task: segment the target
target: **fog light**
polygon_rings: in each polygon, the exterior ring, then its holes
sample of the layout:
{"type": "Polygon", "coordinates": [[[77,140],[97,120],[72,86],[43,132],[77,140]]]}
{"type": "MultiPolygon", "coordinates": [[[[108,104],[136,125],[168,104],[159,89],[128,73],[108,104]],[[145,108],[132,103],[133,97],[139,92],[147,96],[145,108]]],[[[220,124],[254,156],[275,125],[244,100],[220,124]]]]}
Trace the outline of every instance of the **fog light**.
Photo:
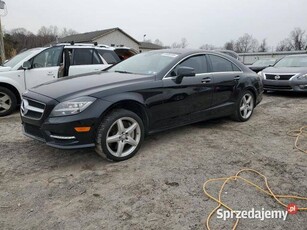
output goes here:
{"type": "Polygon", "coordinates": [[[92,127],[76,127],[74,128],[76,132],[89,132],[91,128],[92,127]]]}

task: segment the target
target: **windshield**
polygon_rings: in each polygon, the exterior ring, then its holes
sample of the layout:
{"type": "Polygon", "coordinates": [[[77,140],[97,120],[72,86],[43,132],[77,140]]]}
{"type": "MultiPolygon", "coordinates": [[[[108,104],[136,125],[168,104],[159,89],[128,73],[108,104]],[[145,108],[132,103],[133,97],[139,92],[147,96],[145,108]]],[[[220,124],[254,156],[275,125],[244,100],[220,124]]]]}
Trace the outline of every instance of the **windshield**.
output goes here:
{"type": "Polygon", "coordinates": [[[36,49],[32,49],[25,51],[17,55],[4,64],[2,65],[6,67],[10,67],[12,68],[14,67],[20,62],[28,56],[38,50],[36,49]]]}
{"type": "Polygon", "coordinates": [[[263,60],[259,60],[253,63],[252,65],[255,66],[266,66],[273,65],[276,61],[276,59],[261,59],[263,60]]]}
{"type": "Polygon", "coordinates": [[[276,63],[274,67],[307,67],[307,56],[289,56],[282,59],[278,62],[276,63]]]}
{"type": "Polygon", "coordinates": [[[150,75],[159,73],[159,72],[173,61],[178,55],[179,54],[171,53],[163,53],[150,52],[146,53],[142,53],[134,56],[124,61],[109,69],[108,71],[113,72],[133,73],[138,74],[143,74],[150,75]]]}

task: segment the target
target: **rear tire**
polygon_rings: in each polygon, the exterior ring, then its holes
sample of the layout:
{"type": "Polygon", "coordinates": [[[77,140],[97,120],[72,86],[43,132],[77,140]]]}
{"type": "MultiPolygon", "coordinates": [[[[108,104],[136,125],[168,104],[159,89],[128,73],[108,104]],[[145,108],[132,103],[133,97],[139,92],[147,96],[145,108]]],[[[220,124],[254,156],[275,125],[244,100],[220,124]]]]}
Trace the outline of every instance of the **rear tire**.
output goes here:
{"type": "Polygon", "coordinates": [[[107,114],[101,123],[98,129],[96,139],[96,152],[101,156],[109,160],[116,161],[121,161],[126,160],[134,156],[138,151],[143,141],[144,137],[144,127],[142,119],[136,114],[128,110],[122,109],[116,109],[107,114]]]}
{"type": "Polygon", "coordinates": [[[0,117],[5,116],[10,114],[16,109],[17,103],[17,99],[14,93],[10,90],[4,87],[0,87],[0,117]]]}
{"type": "Polygon", "coordinates": [[[252,116],[255,105],[255,100],[254,96],[252,92],[248,90],[246,90],[242,92],[241,95],[236,103],[236,106],[234,114],[232,115],[232,119],[236,120],[234,121],[244,122],[250,119],[251,115],[252,116]]]}

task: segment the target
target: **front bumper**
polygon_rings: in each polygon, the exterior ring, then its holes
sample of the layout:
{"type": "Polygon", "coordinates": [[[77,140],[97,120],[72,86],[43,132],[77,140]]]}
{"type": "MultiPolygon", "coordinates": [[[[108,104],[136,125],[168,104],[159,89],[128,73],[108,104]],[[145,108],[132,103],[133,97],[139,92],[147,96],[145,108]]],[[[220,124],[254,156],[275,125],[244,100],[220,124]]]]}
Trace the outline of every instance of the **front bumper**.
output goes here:
{"type": "Polygon", "coordinates": [[[269,80],[265,79],[263,80],[264,90],[271,91],[288,91],[303,92],[307,92],[307,80],[299,80],[295,79],[289,80],[269,80]]]}
{"type": "Polygon", "coordinates": [[[97,130],[101,121],[103,112],[110,106],[109,102],[97,99],[95,102],[84,111],[75,115],[59,117],[49,117],[52,110],[58,102],[52,99],[42,96],[28,94],[23,97],[31,100],[33,98],[47,105],[46,106],[43,114],[40,119],[31,119],[31,118],[21,114],[24,134],[29,137],[46,143],[47,145],[61,149],[70,149],[94,147],[97,130]],[[78,132],[74,129],[77,127],[91,127],[88,132],[78,132]]]}

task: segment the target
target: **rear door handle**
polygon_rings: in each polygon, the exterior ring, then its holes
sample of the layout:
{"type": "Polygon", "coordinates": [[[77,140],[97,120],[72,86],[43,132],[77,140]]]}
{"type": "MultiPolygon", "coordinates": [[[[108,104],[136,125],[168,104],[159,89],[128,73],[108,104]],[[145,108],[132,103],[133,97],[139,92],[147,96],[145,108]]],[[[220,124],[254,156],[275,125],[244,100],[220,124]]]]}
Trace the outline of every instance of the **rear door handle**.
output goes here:
{"type": "Polygon", "coordinates": [[[234,76],[234,80],[240,80],[240,76],[236,76],[235,78],[234,76]]]}
{"type": "Polygon", "coordinates": [[[203,78],[202,81],[203,85],[204,84],[211,82],[211,78],[209,77],[205,78],[203,78]]]}

